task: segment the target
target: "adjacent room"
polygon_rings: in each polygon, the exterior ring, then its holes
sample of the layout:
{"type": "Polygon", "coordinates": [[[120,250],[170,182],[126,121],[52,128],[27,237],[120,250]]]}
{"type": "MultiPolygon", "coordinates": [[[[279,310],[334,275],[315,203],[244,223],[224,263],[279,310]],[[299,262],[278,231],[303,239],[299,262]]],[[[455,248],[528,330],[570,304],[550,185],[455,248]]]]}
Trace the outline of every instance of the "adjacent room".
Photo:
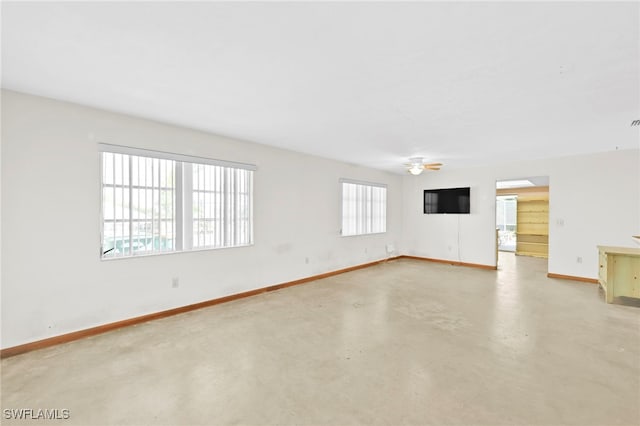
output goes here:
{"type": "Polygon", "coordinates": [[[640,20],[639,2],[3,2],[1,6],[2,67],[0,176],[1,424],[128,425],[320,425],[399,424],[422,425],[640,425],[640,20]]]}

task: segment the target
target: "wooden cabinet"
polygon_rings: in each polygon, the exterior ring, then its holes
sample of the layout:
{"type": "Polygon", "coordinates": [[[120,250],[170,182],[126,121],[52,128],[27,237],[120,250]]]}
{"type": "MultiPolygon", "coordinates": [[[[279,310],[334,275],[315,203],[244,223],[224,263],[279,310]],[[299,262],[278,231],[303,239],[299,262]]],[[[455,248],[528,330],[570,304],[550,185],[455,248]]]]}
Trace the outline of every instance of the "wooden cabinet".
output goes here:
{"type": "Polygon", "coordinates": [[[519,196],[517,202],[517,233],[516,254],[548,258],[548,242],[549,226],[548,222],[549,212],[549,202],[548,193],[544,194],[528,195],[519,196]]]}
{"type": "Polygon", "coordinates": [[[599,252],[599,283],[605,292],[607,303],[612,303],[615,297],[628,297],[640,299],[640,249],[634,248],[602,246],[598,246],[599,252]]]}

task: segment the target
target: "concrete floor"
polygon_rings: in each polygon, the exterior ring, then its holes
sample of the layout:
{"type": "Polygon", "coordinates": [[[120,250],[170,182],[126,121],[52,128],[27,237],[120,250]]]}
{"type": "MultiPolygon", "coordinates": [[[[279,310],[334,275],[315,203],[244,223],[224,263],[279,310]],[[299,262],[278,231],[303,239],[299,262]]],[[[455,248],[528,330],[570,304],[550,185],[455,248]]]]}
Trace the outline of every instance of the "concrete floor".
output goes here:
{"type": "Polygon", "coordinates": [[[66,425],[141,424],[191,425],[200,424],[324,424],[607,425],[640,425],[640,308],[605,304],[597,285],[546,278],[546,261],[501,253],[499,272],[409,260],[400,260],[283,290],[209,308],[2,360],[2,424],[7,424],[4,408],[54,408],[70,410],[70,419],[51,422],[66,425]]]}

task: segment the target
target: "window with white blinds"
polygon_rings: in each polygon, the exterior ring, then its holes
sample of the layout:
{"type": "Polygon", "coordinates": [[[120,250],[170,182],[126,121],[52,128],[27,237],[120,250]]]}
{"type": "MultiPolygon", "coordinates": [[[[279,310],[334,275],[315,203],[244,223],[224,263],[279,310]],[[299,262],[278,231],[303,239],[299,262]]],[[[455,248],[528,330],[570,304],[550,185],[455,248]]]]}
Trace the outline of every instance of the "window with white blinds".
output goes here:
{"type": "Polygon", "coordinates": [[[251,243],[251,180],[252,171],[234,168],[208,165],[204,164],[193,164],[193,247],[199,248],[210,247],[216,248],[223,247],[232,247],[251,243]]]}
{"type": "Polygon", "coordinates": [[[202,249],[245,246],[253,244],[252,185],[255,166],[218,160],[104,144],[100,144],[101,158],[102,211],[101,226],[101,258],[114,258],[202,249]]]}
{"type": "Polygon", "coordinates": [[[170,160],[151,158],[115,153],[103,152],[102,157],[102,238],[103,256],[108,257],[128,256],[138,254],[170,251],[174,250],[176,225],[175,220],[176,211],[175,194],[175,162],[170,160]]]}
{"type": "Polygon", "coordinates": [[[385,185],[344,180],[341,180],[342,190],[342,222],[341,235],[346,236],[381,233],[386,232],[386,203],[387,189],[385,185]]]}

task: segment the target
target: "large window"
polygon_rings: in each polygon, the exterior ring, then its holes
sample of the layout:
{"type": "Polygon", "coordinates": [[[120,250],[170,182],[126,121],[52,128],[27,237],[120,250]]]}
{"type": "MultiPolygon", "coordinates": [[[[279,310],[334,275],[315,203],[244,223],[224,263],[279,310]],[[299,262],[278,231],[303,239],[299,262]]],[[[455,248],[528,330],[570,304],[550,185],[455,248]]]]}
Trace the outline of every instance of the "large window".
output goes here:
{"type": "Polygon", "coordinates": [[[245,246],[253,243],[252,186],[254,166],[217,160],[103,144],[100,144],[102,167],[102,229],[101,252],[103,258],[109,258],[200,249],[245,246]]]}
{"type": "Polygon", "coordinates": [[[342,191],[342,222],[341,235],[346,236],[379,233],[386,232],[386,201],[387,189],[385,185],[360,182],[341,179],[342,191]]]}

